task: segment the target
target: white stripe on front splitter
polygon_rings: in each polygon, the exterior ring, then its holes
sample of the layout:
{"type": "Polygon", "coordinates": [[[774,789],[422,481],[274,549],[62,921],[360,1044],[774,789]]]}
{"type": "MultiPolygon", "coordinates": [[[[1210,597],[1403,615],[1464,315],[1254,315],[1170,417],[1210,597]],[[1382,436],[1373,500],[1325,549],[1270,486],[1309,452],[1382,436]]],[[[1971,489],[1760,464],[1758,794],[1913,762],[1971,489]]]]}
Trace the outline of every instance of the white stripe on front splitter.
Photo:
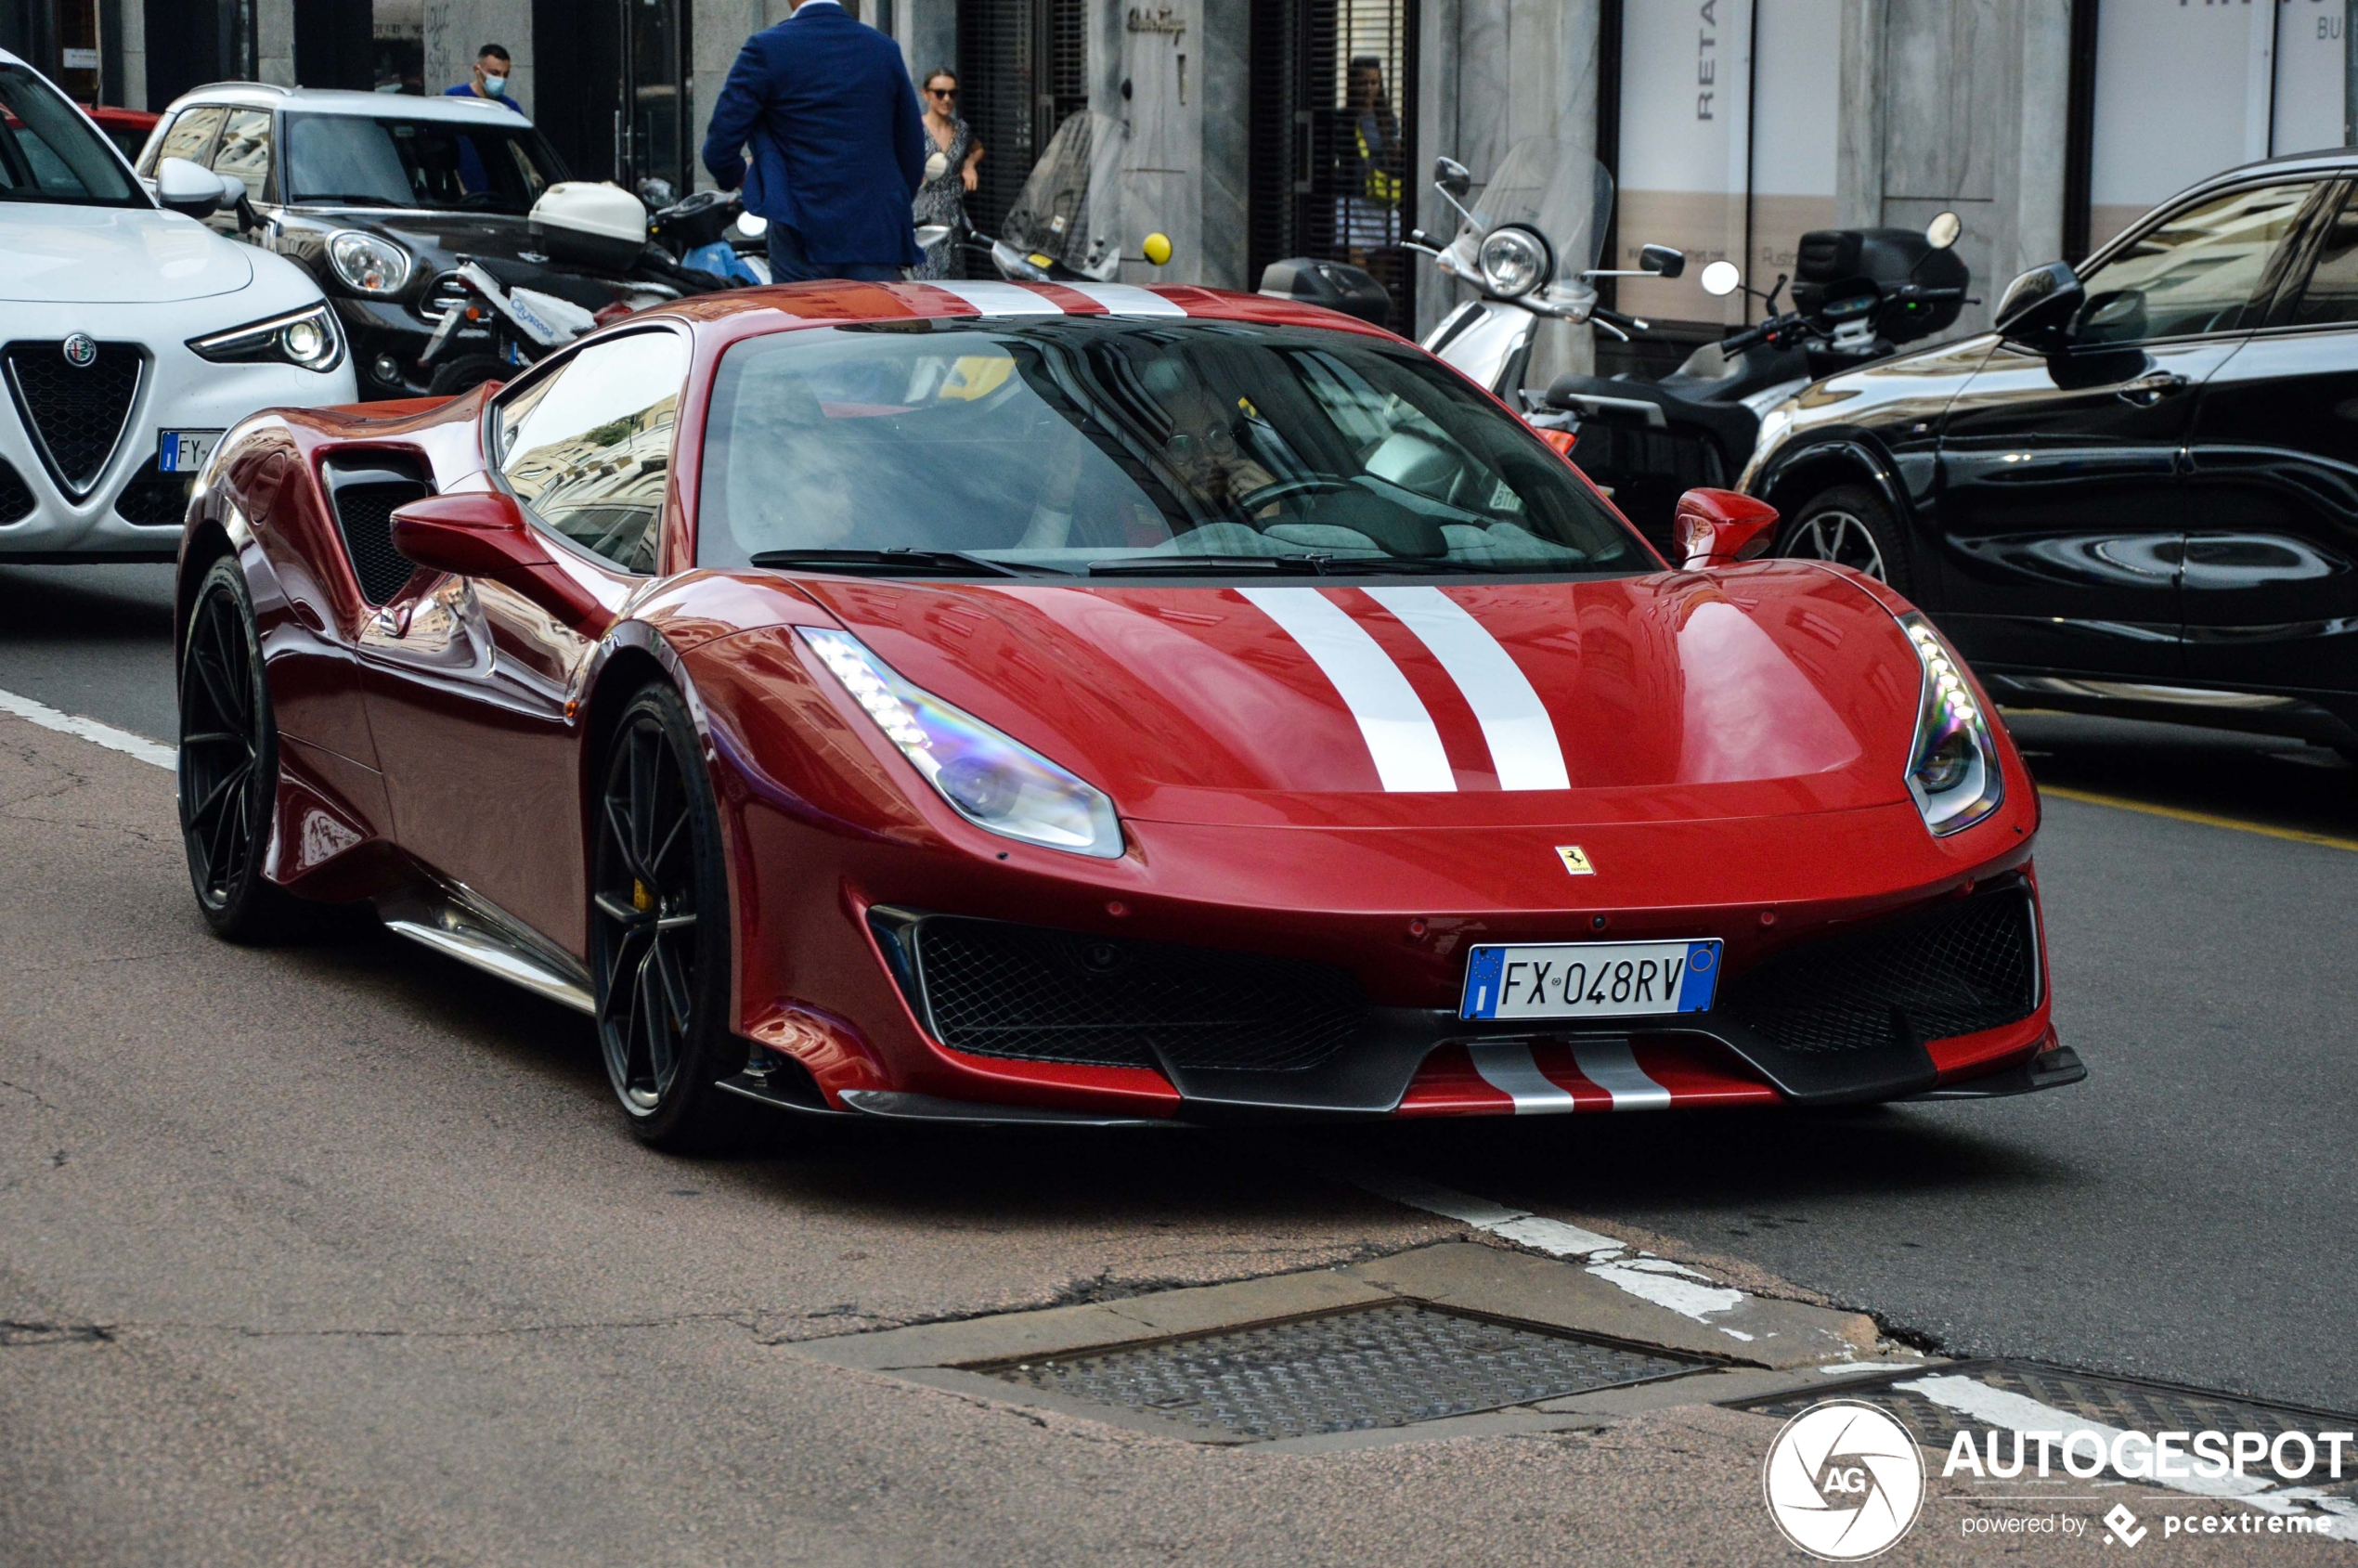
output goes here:
{"type": "Polygon", "coordinates": [[[1386,792],[1455,791],[1456,780],[1434,722],[1405,676],[1367,631],[1315,588],[1246,588],[1237,591],[1286,631],[1328,679],[1358,726],[1386,792]]]}
{"type": "Polygon", "coordinates": [[[1582,1075],[1611,1095],[1614,1111],[1665,1108],[1672,1103],[1668,1089],[1652,1078],[1636,1063],[1631,1046],[1626,1043],[1578,1043],[1573,1046],[1575,1062],[1582,1075]]]}
{"type": "Polygon", "coordinates": [[[1046,297],[1013,283],[986,281],[952,281],[927,279],[929,285],[957,297],[986,316],[1029,315],[1066,315],[1063,307],[1046,297]]]}
{"type": "Polygon", "coordinates": [[[1552,720],[1526,676],[1503,646],[1471,614],[1437,587],[1378,586],[1363,590],[1401,621],[1436,658],[1468,701],[1481,725],[1503,790],[1560,790],[1570,788],[1565,758],[1552,720]]]}
{"type": "Polygon", "coordinates": [[[0,690],[0,710],[48,729],[76,736],[169,771],[176,771],[176,749],[89,719],[66,714],[38,701],[0,690]]]}
{"type": "Polygon", "coordinates": [[[1185,317],[1186,311],[1173,302],[1136,285],[1117,284],[1061,283],[1066,287],[1091,299],[1116,316],[1174,317],[1185,317]]]}
{"type": "Polygon", "coordinates": [[[1529,1043],[1509,1042],[1470,1044],[1468,1048],[1476,1070],[1486,1083],[1509,1096],[1516,1115],[1572,1112],[1578,1108],[1574,1095],[1545,1077],[1536,1066],[1529,1043]]]}

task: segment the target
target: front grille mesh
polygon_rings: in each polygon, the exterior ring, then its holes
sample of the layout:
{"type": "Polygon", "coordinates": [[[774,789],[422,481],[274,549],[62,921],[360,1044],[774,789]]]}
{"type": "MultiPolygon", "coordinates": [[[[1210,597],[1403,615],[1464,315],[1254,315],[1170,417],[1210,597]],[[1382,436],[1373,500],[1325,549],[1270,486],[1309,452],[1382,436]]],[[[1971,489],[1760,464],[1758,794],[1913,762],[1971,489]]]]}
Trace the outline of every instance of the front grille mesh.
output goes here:
{"type": "Polygon", "coordinates": [[[100,476],[123,434],[137,389],[143,360],[136,343],[101,343],[92,366],[79,369],[67,362],[58,341],[18,341],[3,349],[10,391],[27,428],[36,434],[61,485],[77,497],[87,494],[100,476]]]}
{"type": "Polygon", "coordinates": [[[14,467],[0,460],[0,525],[17,522],[31,514],[36,503],[30,487],[14,467]]]}
{"type": "Polygon", "coordinates": [[[357,583],[364,598],[371,604],[384,605],[407,585],[417,567],[395,550],[389,529],[392,511],[432,493],[422,483],[349,483],[334,488],[333,503],[357,583]]]}
{"type": "Polygon", "coordinates": [[[978,1055],[1090,1065],[1154,1067],[1158,1054],[1176,1069],[1306,1070],[1328,1061],[1366,1024],[1367,1004],[1354,978],[1344,970],[1313,963],[1224,951],[1114,940],[993,921],[933,916],[917,927],[914,950],[936,1036],[947,1046],[978,1055]]]}
{"type": "Polygon", "coordinates": [[[115,500],[114,511],[126,521],[141,525],[163,525],[183,522],[193,476],[164,472],[152,460],[134,475],[115,500]]]}
{"type": "Polygon", "coordinates": [[[1852,936],[1818,942],[1777,958],[1731,983],[1721,1006],[1767,1040],[1786,1050],[1821,1055],[1869,1050],[1890,1044],[1903,1027],[1918,1040],[1932,1041],[2000,1027],[2028,1017],[2037,1006],[2037,949],[2028,893],[2017,888],[1948,903],[1852,936]]]}

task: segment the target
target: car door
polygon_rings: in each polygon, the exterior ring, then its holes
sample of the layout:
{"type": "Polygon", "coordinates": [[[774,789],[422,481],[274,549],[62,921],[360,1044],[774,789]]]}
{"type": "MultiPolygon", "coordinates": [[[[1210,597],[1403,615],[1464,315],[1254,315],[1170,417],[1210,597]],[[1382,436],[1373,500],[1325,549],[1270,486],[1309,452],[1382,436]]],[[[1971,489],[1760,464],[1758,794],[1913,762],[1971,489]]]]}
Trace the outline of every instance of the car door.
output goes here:
{"type": "Polygon", "coordinates": [[[2050,353],[2002,343],[1952,404],[1941,438],[1942,624],[1976,662],[2095,675],[2175,679],[2182,664],[2179,572],[2187,512],[2180,467],[2202,385],[2235,351],[2271,294],[2314,180],[2279,180],[2202,196],[2144,226],[2088,273],[2085,303],[2061,348],[2050,353]]]}
{"type": "Polygon", "coordinates": [[[2295,274],[2266,321],[2207,382],[2198,405],[2188,463],[2189,526],[2182,592],[2188,678],[2206,684],[2358,692],[2358,181],[2337,183],[2313,228],[2304,277],[2295,274]]]}
{"type": "MultiPolygon", "coordinates": [[[[566,625],[512,588],[490,579],[421,574],[364,629],[360,643],[371,719],[400,844],[434,870],[578,956],[585,954],[583,836],[576,703],[596,631],[566,625]]],[[[691,351],[681,330],[654,326],[588,345],[495,403],[487,418],[493,469],[479,481],[509,489],[551,540],[550,556],[609,610],[617,609],[654,569],[667,489],[673,430],[691,351]]]]}

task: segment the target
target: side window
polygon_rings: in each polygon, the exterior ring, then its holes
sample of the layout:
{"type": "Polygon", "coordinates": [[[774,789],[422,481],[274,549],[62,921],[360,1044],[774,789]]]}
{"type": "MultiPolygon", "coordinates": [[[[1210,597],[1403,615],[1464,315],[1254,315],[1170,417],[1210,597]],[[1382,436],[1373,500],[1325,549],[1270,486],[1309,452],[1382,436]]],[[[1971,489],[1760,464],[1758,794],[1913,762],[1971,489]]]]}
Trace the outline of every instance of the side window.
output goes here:
{"type": "Polygon", "coordinates": [[[2326,228],[2313,269],[2294,308],[2288,324],[2299,326],[2358,323],[2358,186],[2352,186],[2326,228]]]}
{"type": "Polygon", "coordinates": [[[186,110],[176,117],[152,149],[152,156],[143,161],[137,171],[144,177],[153,178],[162,158],[178,157],[203,164],[228,111],[220,106],[201,106],[186,110]]]}
{"type": "Polygon", "coordinates": [[[580,350],[550,380],[539,382],[499,410],[500,467],[510,486],[542,525],[630,572],[653,572],[680,395],[689,364],[689,344],[671,330],[633,333],[580,350]]]}
{"type": "Polygon", "coordinates": [[[2073,339],[2081,343],[2105,344],[2231,330],[2243,324],[2247,308],[2272,280],[2271,266],[2293,232],[2315,182],[2304,181],[2230,192],[2171,214],[2094,271],[2086,280],[2087,302],[2073,327],[2073,339]]]}
{"type": "Polygon", "coordinates": [[[250,200],[263,201],[265,185],[270,170],[272,149],[272,115],[267,110],[238,110],[229,113],[212,166],[217,173],[237,177],[246,185],[250,200]]]}

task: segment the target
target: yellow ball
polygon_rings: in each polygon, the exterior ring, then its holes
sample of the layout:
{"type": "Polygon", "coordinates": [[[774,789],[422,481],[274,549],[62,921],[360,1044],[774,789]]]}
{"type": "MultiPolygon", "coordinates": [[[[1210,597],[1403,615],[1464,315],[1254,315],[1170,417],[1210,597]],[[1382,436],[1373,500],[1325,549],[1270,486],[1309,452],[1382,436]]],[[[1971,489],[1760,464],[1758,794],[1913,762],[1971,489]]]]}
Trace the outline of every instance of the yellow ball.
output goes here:
{"type": "Polygon", "coordinates": [[[1172,244],[1167,236],[1158,232],[1147,237],[1143,243],[1142,252],[1145,259],[1150,264],[1159,267],[1170,262],[1173,252],[1172,244]]]}

